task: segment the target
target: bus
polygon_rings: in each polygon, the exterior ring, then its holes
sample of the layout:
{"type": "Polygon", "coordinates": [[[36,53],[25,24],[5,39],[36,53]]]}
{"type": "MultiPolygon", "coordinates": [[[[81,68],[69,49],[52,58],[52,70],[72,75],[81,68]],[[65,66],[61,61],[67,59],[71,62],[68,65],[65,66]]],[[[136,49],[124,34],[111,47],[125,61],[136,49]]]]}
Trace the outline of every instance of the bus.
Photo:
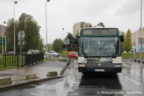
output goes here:
{"type": "Polygon", "coordinates": [[[101,27],[103,28],[89,28],[81,29],[81,30],[78,34],[78,70],[84,74],[90,72],[109,72],[116,73],[121,72],[122,68],[122,54],[121,50],[122,44],[121,44],[124,40],[123,36],[118,29],[119,28],[105,28],[101,27]]]}

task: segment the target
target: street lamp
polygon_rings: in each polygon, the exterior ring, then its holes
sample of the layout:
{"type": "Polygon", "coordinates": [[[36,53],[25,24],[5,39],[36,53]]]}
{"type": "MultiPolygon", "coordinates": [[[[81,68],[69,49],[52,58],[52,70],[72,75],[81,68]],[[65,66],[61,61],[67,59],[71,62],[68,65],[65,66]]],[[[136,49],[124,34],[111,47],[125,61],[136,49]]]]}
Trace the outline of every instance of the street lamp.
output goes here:
{"type": "Polygon", "coordinates": [[[4,50],[3,45],[3,33],[2,36],[2,55],[3,53],[3,48],[4,50]]]}
{"type": "Polygon", "coordinates": [[[68,33],[67,31],[66,43],[66,49],[68,52],[67,44],[68,46],[68,33]]]}
{"type": "MultiPolygon", "coordinates": [[[[142,36],[142,0],[141,0],[140,5],[140,37],[142,36]]],[[[142,39],[141,37],[140,39],[141,43],[140,41],[141,45],[141,58],[140,62],[142,65],[142,39]]]]}
{"type": "Polygon", "coordinates": [[[64,33],[65,29],[64,31],[64,26],[62,29],[62,39],[65,38],[64,33]],[[63,36],[64,36],[64,37],[63,38],[63,36]]]}
{"type": "Polygon", "coordinates": [[[45,0],[45,17],[46,21],[45,19],[46,23],[45,21],[46,25],[46,51],[48,51],[48,47],[47,34],[47,2],[50,2],[50,0],[45,0]]]}
{"type": "MultiPolygon", "coordinates": [[[[7,46],[6,39],[7,41],[6,36],[5,34],[5,36],[5,53],[7,50],[7,46]]],[[[8,22],[4,21],[4,23],[3,21],[4,25],[8,22]]]]}
{"type": "Polygon", "coordinates": [[[16,54],[16,40],[15,35],[16,31],[15,33],[16,30],[15,23],[15,5],[19,2],[16,0],[14,0],[13,6],[14,12],[14,54],[16,54]]]}
{"type": "MultiPolygon", "coordinates": [[[[1,40],[2,40],[2,55],[4,53],[4,44],[5,44],[5,52],[6,52],[6,36],[4,37],[4,35],[2,34],[2,39],[1,40]],[[5,38],[5,41],[4,41],[4,38],[5,38]],[[4,43],[5,42],[5,43],[4,43]]],[[[4,26],[6,24],[6,21],[3,22],[4,26]]]]}

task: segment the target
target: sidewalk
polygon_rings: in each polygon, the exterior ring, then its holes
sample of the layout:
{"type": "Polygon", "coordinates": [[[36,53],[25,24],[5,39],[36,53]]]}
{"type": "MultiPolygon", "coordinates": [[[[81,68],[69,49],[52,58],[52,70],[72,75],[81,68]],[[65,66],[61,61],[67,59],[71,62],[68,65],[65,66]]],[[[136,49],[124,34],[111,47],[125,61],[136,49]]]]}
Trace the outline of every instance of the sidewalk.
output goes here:
{"type": "MultiPolygon", "coordinates": [[[[12,82],[12,83],[7,86],[10,86],[15,85],[28,82],[31,81],[44,79],[48,78],[52,78],[51,77],[47,77],[48,72],[51,72],[56,71],[58,74],[57,78],[58,77],[60,77],[60,73],[67,64],[67,62],[53,61],[45,61],[39,64],[36,64],[32,66],[24,67],[23,68],[11,69],[3,71],[0,71],[0,78],[11,78],[12,82]],[[28,75],[33,75],[31,74],[36,74],[36,75],[38,78],[30,80],[27,80],[26,77],[28,75]]],[[[0,85],[0,88],[2,88],[8,85],[0,85]]]]}

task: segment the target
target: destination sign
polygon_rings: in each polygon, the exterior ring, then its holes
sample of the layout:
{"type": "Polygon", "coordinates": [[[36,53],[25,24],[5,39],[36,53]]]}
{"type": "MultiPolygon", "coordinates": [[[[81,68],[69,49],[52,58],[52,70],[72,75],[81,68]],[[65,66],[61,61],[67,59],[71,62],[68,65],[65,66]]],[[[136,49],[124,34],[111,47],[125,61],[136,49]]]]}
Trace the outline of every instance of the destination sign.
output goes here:
{"type": "Polygon", "coordinates": [[[98,36],[109,35],[113,35],[117,36],[118,34],[118,29],[116,28],[96,28],[94,29],[82,29],[81,35],[84,36],[93,36],[91,35],[98,36]]]}

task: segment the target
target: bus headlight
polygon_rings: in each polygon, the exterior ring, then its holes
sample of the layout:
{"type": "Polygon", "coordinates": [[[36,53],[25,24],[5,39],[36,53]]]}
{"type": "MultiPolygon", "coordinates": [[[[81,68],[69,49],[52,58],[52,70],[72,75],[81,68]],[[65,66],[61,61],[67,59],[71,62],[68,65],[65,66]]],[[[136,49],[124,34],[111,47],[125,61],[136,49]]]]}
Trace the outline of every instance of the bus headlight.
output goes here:
{"type": "Polygon", "coordinates": [[[80,67],[85,67],[85,64],[84,63],[80,63],[79,66],[80,67]]]}
{"type": "Polygon", "coordinates": [[[78,57],[78,63],[87,63],[87,59],[84,57],[78,57]]]}
{"type": "Polygon", "coordinates": [[[114,64],[114,67],[122,67],[122,65],[120,64],[114,64]]]}
{"type": "Polygon", "coordinates": [[[112,63],[122,63],[122,57],[117,57],[112,59],[112,63]]]}

